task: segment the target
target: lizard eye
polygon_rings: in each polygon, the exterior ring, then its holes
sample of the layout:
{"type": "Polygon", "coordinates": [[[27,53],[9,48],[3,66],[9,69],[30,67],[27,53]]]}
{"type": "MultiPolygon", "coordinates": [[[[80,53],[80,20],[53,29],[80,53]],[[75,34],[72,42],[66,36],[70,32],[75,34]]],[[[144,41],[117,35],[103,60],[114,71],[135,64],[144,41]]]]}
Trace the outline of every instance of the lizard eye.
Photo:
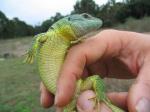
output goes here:
{"type": "Polygon", "coordinates": [[[87,14],[85,13],[81,15],[85,18],[89,18],[91,17],[87,14]]]}
{"type": "Polygon", "coordinates": [[[54,28],[52,26],[48,29],[54,30],[54,28]]]}

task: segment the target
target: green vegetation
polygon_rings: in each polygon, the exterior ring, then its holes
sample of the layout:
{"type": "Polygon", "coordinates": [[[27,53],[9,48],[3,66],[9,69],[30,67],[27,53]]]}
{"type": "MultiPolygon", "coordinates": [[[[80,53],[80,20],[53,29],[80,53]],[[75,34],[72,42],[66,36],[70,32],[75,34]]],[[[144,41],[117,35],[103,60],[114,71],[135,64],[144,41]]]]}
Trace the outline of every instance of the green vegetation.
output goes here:
{"type": "MultiPolygon", "coordinates": [[[[53,107],[52,109],[44,109],[40,106],[40,102],[39,100],[40,96],[39,87],[40,79],[38,73],[38,71],[35,65],[31,65],[25,64],[22,62],[24,58],[22,55],[23,55],[30,44],[32,39],[31,37],[27,37],[25,38],[17,38],[4,40],[0,40],[0,89],[1,87],[0,94],[0,112],[52,112],[54,111],[53,107]],[[9,52],[10,56],[11,57],[6,57],[3,55],[9,52]],[[14,54],[12,58],[11,54],[14,54]]],[[[131,18],[127,19],[127,22],[124,24],[120,24],[114,27],[120,29],[133,30],[141,32],[144,32],[149,31],[150,27],[146,24],[149,24],[150,17],[145,17],[144,19],[138,20],[131,18]],[[133,26],[137,25],[136,26],[136,27],[133,26]]],[[[110,91],[127,91],[132,82],[132,81],[128,80],[124,80],[106,79],[105,81],[107,86],[107,90],[110,91]]]]}
{"type": "MultiPolygon", "coordinates": [[[[150,16],[150,1],[148,0],[122,0],[125,2],[116,2],[116,0],[108,0],[108,2],[107,3],[100,6],[97,5],[94,1],[95,0],[80,0],[79,2],[78,0],[74,6],[74,10],[70,13],[73,14],[88,13],[94,16],[102,19],[104,23],[103,26],[104,27],[112,27],[116,26],[116,24],[122,23],[126,22],[126,19],[130,17],[137,19],[140,19],[144,17],[145,16],[150,16]]],[[[45,21],[40,25],[42,26],[36,26],[35,28],[35,32],[38,33],[43,32],[41,31],[46,31],[49,27],[50,26],[56,21],[62,18],[63,17],[60,13],[56,13],[56,15],[45,21]]]]}
{"type": "Polygon", "coordinates": [[[0,62],[0,72],[1,76],[0,81],[0,89],[1,87],[0,96],[0,112],[33,112],[33,111],[37,112],[41,112],[45,109],[42,109],[42,107],[40,107],[39,97],[40,99],[39,92],[39,84],[40,82],[38,74],[36,68],[36,66],[33,66],[25,64],[22,63],[23,59],[24,58],[12,58],[14,59],[9,59],[1,61],[0,62]]]}
{"type": "MultiPolygon", "coordinates": [[[[88,13],[96,17],[101,18],[104,22],[103,27],[111,27],[117,24],[126,22],[126,19],[130,17],[138,19],[140,19],[146,16],[150,16],[150,0],[123,0],[123,2],[116,2],[116,0],[108,0],[108,2],[107,3],[100,6],[95,3],[94,0],[80,0],[75,3],[73,11],[72,10],[70,14],[74,14],[79,13],[77,14],[84,13],[88,13]]],[[[50,16],[48,20],[43,21],[41,25],[34,26],[34,27],[25,23],[25,22],[20,20],[17,18],[16,17],[11,20],[8,19],[3,12],[0,11],[0,39],[4,39],[18,37],[30,36],[36,34],[47,31],[50,26],[55,22],[65,16],[58,12],[58,13],[55,14],[55,16],[51,17],[50,16]]]]}
{"type": "Polygon", "coordinates": [[[50,19],[43,21],[43,23],[39,26],[35,26],[35,34],[47,31],[51,25],[60,19],[64,17],[64,16],[59,13],[55,13],[57,14],[53,17],[54,16],[50,17],[50,19]]]}
{"type": "Polygon", "coordinates": [[[15,18],[11,20],[9,20],[0,10],[0,39],[14,38],[15,37],[22,36],[26,36],[33,35],[34,33],[34,28],[30,25],[26,24],[25,22],[18,19],[19,18],[15,18]]]}
{"type": "Polygon", "coordinates": [[[150,25],[149,27],[150,21],[150,17],[145,17],[141,19],[128,18],[124,24],[118,24],[113,28],[117,29],[121,29],[130,31],[143,32],[150,32],[150,25]]]}
{"type": "MultiPolygon", "coordinates": [[[[41,107],[39,99],[40,97],[39,86],[40,80],[37,69],[36,65],[29,65],[22,62],[24,58],[23,56],[28,48],[31,42],[32,38],[26,35],[32,35],[35,33],[39,33],[47,30],[49,27],[51,25],[58,20],[64,16],[58,13],[53,17],[45,21],[39,26],[33,27],[18,19],[19,18],[14,18],[13,20],[9,20],[1,11],[0,13],[0,70],[0,112],[53,112],[54,108],[46,110],[41,107]],[[2,40],[6,38],[8,40],[2,40]]],[[[150,14],[150,0],[125,0],[125,2],[120,3],[116,3],[115,0],[109,0],[108,3],[101,6],[96,5],[92,0],[82,0],[75,3],[74,10],[70,13],[80,13],[87,12],[95,16],[102,18],[104,21],[104,26],[119,29],[134,31],[143,32],[150,32],[150,17],[148,17],[150,14]]],[[[133,81],[125,80],[106,79],[105,81],[107,86],[107,91],[127,91],[132,82],[133,81]]]]}
{"type": "MultiPolygon", "coordinates": [[[[54,110],[53,108],[49,109],[44,109],[40,106],[40,102],[39,100],[40,96],[39,87],[40,80],[37,71],[36,66],[27,65],[22,63],[23,58],[12,58],[14,59],[9,59],[2,61],[0,61],[0,75],[1,73],[0,80],[0,86],[1,90],[0,91],[0,112],[54,112],[54,110]]],[[[124,91],[128,90],[128,86],[129,86],[131,82],[129,81],[121,81],[106,79],[108,80],[106,80],[109,91],[112,90],[120,91],[124,91]]]]}
{"type": "Polygon", "coordinates": [[[46,112],[52,111],[53,109],[46,110],[41,107],[40,104],[40,93],[39,89],[40,79],[38,73],[37,68],[35,65],[31,65],[25,64],[23,62],[24,57],[21,55],[24,54],[26,50],[29,46],[29,42],[30,44],[32,39],[31,37],[27,37],[25,38],[19,38],[4,40],[0,41],[0,87],[1,88],[0,93],[0,112],[46,112]],[[12,57],[10,57],[4,58],[3,53],[5,52],[6,54],[6,52],[10,54],[10,56],[12,52],[14,56],[12,57]]]}

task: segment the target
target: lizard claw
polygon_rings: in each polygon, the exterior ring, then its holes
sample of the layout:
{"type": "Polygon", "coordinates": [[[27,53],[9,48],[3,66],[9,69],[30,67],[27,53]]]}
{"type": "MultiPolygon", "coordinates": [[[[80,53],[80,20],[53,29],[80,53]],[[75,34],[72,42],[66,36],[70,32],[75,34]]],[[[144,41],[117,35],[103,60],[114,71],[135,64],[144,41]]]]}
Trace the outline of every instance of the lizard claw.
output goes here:
{"type": "Polygon", "coordinates": [[[97,112],[100,112],[100,103],[99,99],[95,96],[94,97],[87,99],[90,100],[94,100],[94,110],[95,108],[97,112]]]}

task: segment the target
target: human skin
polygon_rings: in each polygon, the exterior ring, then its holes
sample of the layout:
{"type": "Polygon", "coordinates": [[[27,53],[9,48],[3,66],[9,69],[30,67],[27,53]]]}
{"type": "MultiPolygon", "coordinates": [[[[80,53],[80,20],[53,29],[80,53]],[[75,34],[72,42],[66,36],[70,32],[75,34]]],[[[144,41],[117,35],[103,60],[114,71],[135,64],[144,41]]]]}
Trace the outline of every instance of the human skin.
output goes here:
{"type": "MultiPolygon", "coordinates": [[[[44,107],[48,108],[54,103],[58,107],[62,107],[66,105],[70,101],[75,89],[75,83],[78,79],[82,77],[86,77],[93,74],[100,74],[101,77],[105,77],[121,79],[128,79],[135,78],[135,81],[130,88],[128,92],[114,93],[108,93],[108,97],[112,100],[113,103],[130,112],[149,112],[150,110],[150,52],[150,35],[139,33],[126,31],[110,30],[104,30],[99,33],[91,38],[86,39],[86,40],[79,44],[74,46],[69,50],[61,70],[60,73],[57,85],[57,89],[55,99],[55,103],[54,101],[54,97],[51,93],[47,91],[43,84],[41,84],[41,103],[44,107]],[[65,91],[69,91],[66,94],[65,91]]],[[[92,107],[92,102],[89,103],[87,100],[93,95],[92,91],[86,91],[79,97],[77,105],[79,112],[82,108],[82,112],[87,112],[86,109],[86,102],[88,105],[87,107],[92,107]]],[[[112,112],[102,104],[102,112],[112,112]]]]}

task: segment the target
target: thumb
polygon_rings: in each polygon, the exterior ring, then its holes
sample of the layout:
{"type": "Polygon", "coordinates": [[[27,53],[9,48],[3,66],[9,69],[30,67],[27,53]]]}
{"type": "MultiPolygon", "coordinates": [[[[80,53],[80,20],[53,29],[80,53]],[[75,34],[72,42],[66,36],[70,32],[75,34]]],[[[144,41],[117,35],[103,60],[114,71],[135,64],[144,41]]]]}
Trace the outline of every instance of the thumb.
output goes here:
{"type": "Polygon", "coordinates": [[[98,107],[94,99],[92,98],[95,98],[96,95],[95,95],[94,91],[90,90],[86,90],[88,91],[84,91],[83,94],[82,92],[78,99],[77,104],[77,108],[78,112],[113,112],[103,103],[99,103],[98,107]]]}
{"type": "Polygon", "coordinates": [[[128,100],[128,104],[129,112],[150,112],[150,63],[145,63],[142,67],[137,78],[135,82],[132,86],[129,91],[128,100]]]}

